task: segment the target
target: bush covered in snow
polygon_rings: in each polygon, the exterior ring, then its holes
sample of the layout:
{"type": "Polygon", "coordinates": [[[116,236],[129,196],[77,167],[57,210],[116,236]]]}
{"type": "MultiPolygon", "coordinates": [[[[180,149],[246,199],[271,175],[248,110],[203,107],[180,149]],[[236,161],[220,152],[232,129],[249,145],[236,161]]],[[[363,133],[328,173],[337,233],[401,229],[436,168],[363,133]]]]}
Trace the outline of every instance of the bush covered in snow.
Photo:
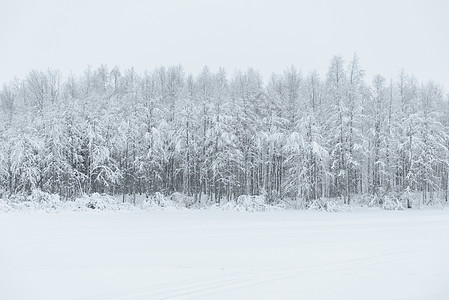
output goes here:
{"type": "Polygon", "coordinates": [[[106,194],[101,194],[95,193],[89,196],[87,194],[80,198],[76,199],[75,203],[77,203],[79,208],[83,208],[84,205],[87,209],[101,210],[114,210],[114,211],[129,207],[130,205],[127,203],[117,203],[116,199],[106,194]]]}
{"type": "Polygon", "coordinates": [[[0,212],[8,212],[12,211],[12,208],[11,207],[8,203],[8,202],[2,199],[0,199],[0,212]]]}
{"type": "Polygon", "coordinates": [[[143,201],[139,203],[139,207],[142,209],[150,209],[162,206],[165,200],[165,197],[160,193],[156,192],[156,193],[151,195],[147,195],[145,199],[143,201]]]}
{"type": "Polygon", "coordinates": [[[403,204],[404,200],[403,199],[403,195],[396,193],[390,192],[392,193],[386,193],[380,196],[376,195],[366,197],[367,201],[369,201],[368,204],[369,207],[379,206],[384,209],[387,210],[405,210],[406,205],[403,204]]]}
{"type": "Polygon", "coordinates": [[[236,200],[230,201],[222,205],[221,208],[224,210],[246,211],[251,212],[258,212],[270,210],[275,209],[281,209],[285,207],[281,205],[272,205],[266,204],[265,200],[266,200],[264,195],[257,196],[241,195],[236,200]]]}
{"type": "Polygon", "coordinates": [[[19,193],[8,197],[4,199],[0,203],[0,211],[10,211],[27,210],[29,211],[33,210],[56,211],[60,210],[62,208],[63,204],[60,199],[59,195],[54,194],[50,194],[37,189],[36,189],[31,192],[30,196],[23,193],[19,193]]]}
{"type": "Polygon", "coordinates": [[[36,189],[30,195],[18,194],[0,200],[0,212],[23,211],[45,211],[49,212],[68,211],[108,210],[132,209],[133,206],[128,203],[118,203],[113,197],[103,194],[95,193],[89,196],[87,194],[72,201],[61,201],[59,195],[46,193],[40,190],[36,189]]]}
{"type": "Polygon", "coordinates": [[[311,210],[317,210],[329,212],[344,212],[349,211],[351,210],[350,206],[345,206],[340,204],[335,200],[333,199],[321,198],[320,199],[316,199],[310,202],[309,206],[308,204],[308,209],[311,210]]]}
{"type": "Polygon", "coordinates": [[[170,200],[177,205],[182,207],[186,207],[188,208],[192,206],[194,202],[194,201],[193,197],[187,196],[183,194],[175,192],[171,195],[170,200]]]}
{"type": "Polygon", "coordinates": [[[140,208],[145,210],[168,209],[181,209],[186,207],[188,202],[187,203],[189,197],[185,196],[181,198],[182,194],[176,193],[170,196],[166,197],[162,194],[157,192],[148,196],[145,200],[140,203],[140,208]]]}
{"type": "Polygon", "coordinates": [[[61,202],[60,196],[56,194],[50,194],[42,191],[38,189],[34,189],[36,190],[33,190],[31,195],[28,197],[30,202],[33,202],[38,203],[45,209],[49,209],[56,210],[60,208],[62,203],[61,202]]]}
{"type": "Polygon", "coordinates": [[[405,210],[405,208],[402,203],[400,198],[396,197],[392,197],[388,195],[385,195],[383,198],[382,204],[382,208],[388,210],[405,210]]]}

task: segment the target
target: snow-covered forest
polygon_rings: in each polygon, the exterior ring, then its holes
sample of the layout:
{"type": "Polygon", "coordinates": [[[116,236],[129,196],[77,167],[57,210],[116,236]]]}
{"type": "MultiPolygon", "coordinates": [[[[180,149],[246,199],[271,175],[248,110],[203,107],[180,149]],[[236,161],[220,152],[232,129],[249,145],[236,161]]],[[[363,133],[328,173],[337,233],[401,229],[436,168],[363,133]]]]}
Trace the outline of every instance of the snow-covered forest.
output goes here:
{"type": "Polygon", "coordinates": [[[80,76],[64,76],[58,70],[32,71],[24,78],[15,80],[3,86],[1,93],[0,143],[0,185],[4,195],[27,193],[37,189],[69,199],[94,192],[110,194],[153,194],[158,191],[168,196],[175,192],[212,202],[234,199],[240,195],[265,195],[268,203],[283,199],[294,199],[306,205],[315,199],[338,197],[349,205],[355,195],[401,195],[405,193],[419,193],[422,204],[431,204],[435,201],[447,201],[449,168],[449,105],[444,90],[434,82],[423,83],[403,71],[393,78],[378,76],[367,78],[355,54],[349,62],[338,56],[331,58],[327,74],[303,74],[293,67],[265,79],[254,69],[229,73],[223,69],[213,72],[206,67],[200,74],[187,75],[182,66],[161,67],[139,75],[133,68],[124,70],[102,66],[96,69],[90,67],[80,76]]]}

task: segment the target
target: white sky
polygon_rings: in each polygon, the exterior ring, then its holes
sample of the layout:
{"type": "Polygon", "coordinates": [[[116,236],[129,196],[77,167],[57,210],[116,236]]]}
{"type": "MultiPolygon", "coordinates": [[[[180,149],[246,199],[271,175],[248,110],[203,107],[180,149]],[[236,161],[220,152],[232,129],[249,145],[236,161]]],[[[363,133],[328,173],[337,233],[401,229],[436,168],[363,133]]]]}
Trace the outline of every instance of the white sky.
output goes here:
{"type": "Polygon", "coordinates": [[[221,66],[231,75],[235,69],[245,69],[250,66],[259,70],[266,80],[272,72],[281,72],[290,65],[295,65],[304,75],[315,68],[324,77],[331,57],[335,54],[342,55],[347,63],[356,51],[367,74],[367,81],[371,81],[373,75],[380,73],[386,77],[396,76],[402,68],[422,81],[433,79],[449,90],[449,1],[388,1],[384,0],[362,1],[250,1],[236,0],[218,1],[204,0],[182,1],[115,1],[109,0],[71,1],[51,0],[47,1],[1,0],[0,5],[0,85],[16,77],[22,78],[32,69],[44,70],[51,68],[80,75],[89,63],[94,68],[103,63],[110,67],[117,65],[123,68],[134,66],[138,72],[164,65],[182,64],[187,72],[198,73],[205,64],[214,70],[221,66]]]}

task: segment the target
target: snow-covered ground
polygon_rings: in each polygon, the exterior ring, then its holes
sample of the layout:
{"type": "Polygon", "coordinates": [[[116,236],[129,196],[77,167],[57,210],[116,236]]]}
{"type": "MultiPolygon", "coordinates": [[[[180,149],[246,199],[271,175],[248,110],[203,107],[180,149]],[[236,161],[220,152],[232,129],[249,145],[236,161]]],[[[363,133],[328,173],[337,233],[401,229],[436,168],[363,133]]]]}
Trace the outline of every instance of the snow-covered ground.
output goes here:
{"type": "Polygon", "coordinates": [[[19,212],[0,214],[0,299],[346,299],[449,299],[449,210],[433,209],[398,211],[387,211],[376,208],[360,208],[348,213],[329,213],[310,211],[279,210],[255,213],[216,210],[72,212],[49,213],[41,212],[19,212]]]}

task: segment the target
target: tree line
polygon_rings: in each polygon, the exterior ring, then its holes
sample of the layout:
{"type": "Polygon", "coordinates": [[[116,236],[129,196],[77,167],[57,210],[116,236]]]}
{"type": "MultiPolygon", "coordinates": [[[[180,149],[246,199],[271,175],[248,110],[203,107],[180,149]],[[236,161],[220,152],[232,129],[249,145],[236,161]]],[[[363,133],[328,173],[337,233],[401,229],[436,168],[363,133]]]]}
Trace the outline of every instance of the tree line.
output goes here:
{"type": "Polygon", "coordinates": [[[35,189],[58,194],[69,199],[84,193],[133,194],[173,193],[180,192],[198,199],[206,197],[210,202],[233,199],[241,195],[266,195],[269,202],[284,199],[299,199],[305,204],[324,197],[340,197],[349,204],[353,196],[364,194],[381,196],[392,193],[420,192],[423,204],[437,200],[447,200],[449,171],[449,105],[443,89],[434,82],[420,83],[414,77],[403,72],[389,80],[377,74],[369,84],[355,54],[348,64],[339,55],[331,58],[327,74],[322,79],[316,71],[304,76],[292,66],[280,74],[274,74],[265,82],[256,70],[237,71],[229,77],[223,68],[214,73],[206,67],[197,75],[186,74],[181,66],[161,67],[140,75],[132,68],[123,71],[116,67],[111,69],[103,65],[96,69],[88,67],[82,76],[63,77],[59,71],[32,71],[22,80],[17,79],[3,86],[1,93],[0,146],[0,187],[3,194],[28,193],[35,189]]]}

